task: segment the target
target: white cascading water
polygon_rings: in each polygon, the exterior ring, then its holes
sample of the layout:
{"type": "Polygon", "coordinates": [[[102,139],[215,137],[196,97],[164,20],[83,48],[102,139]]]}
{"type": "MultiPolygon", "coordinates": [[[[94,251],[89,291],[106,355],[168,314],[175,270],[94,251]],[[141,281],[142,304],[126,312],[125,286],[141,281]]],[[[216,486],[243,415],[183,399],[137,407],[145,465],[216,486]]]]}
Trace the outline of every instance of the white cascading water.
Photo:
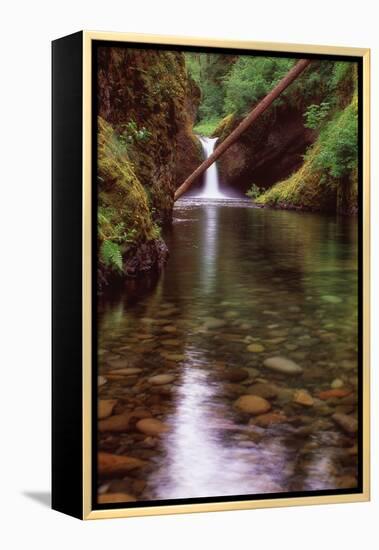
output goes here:
{"type": "MultiPolygon", "coordinates": [[[[215,162],[206,170],[205,175],[204,189],[198,194],[198,197],[210,199],[222,199],[227,197],[219,190],[219,181],[218,176],[217,163],[215,162]]],[[[210,138],[201,136],[199,138],[203,148],[205,158],[207,158],[213,153],[217,138],[210,138]]]]}

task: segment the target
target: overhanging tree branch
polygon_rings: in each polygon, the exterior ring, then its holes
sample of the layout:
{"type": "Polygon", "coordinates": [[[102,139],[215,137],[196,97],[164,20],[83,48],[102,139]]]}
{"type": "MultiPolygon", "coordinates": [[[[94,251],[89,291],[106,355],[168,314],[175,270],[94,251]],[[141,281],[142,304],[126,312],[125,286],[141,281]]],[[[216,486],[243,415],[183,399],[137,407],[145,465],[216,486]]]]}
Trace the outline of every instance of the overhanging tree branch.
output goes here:
{"type": "Polygon", "coordinates": [[[184,182],[176,191],[174,197],[175,202],[183,193],[185,193],[196,179],[199,176],[213,164],[241,135],[279,96],[306,68],[312,61],[308,59],[301,59],[296,64],[287,74],[258,104],[244,119],[235,129],[214,151],[184,182]]]}

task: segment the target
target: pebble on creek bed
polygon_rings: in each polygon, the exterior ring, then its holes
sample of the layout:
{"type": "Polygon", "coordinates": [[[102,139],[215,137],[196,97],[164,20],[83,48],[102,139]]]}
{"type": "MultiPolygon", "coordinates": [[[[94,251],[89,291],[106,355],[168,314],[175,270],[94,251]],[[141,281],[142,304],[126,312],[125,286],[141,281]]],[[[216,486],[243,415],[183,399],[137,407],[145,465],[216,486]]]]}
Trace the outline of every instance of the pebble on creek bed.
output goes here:
{"type": "Polygon", "coordinates": [[[169,431],[170,427],[168,425],[157,419],[151,418],[147,418],[141,420],[137,422],[136,427],[139,431],[147,435],[153,436],[157,436],[165,433],[169,431]]]}
{"type": "Polygon", "coordinates": [[[293,361],[289,359],[280,356],[271,357],[266,359],[263,363],[265,367],[278,372],[285,374],[299,374],[303,373],[303,368],[293,361]]]}
{"type": "Polygon", "coordinates": [[[271,409],[271,404],[265,399],[261,397],[253,395],[243,395],[234,402],[235,407],[242,412],[247,413],[253,415],[258,415],[266,413],[271,409]]]}

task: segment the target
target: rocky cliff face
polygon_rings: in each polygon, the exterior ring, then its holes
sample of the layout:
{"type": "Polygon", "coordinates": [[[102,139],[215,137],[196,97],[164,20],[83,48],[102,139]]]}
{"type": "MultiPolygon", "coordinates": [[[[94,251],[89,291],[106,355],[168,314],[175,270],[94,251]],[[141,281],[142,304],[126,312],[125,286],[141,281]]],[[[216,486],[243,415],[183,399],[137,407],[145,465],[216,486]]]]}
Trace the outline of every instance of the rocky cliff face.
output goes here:
{"type": "Polygon", "coordinates": [[[140,272],[160,267],[167,256],[167,249],[160,237],[160,227],[171,220],[175,188],[201,163],[201,149],[192,133],[192,126],[200,99],[200,93],[196,85],[187,75],[183,53],[118,47],[99,47],[97,54],[98,78],[98,191],[99,279],[104,285],[114,276],[133,276],[140,272]]]}
{"type": "MultiPolygon", "coordinates": [[[[237,142],[230,147],[220,158],[218,165],[222,181],[245,192],[250,188],[253,183],[259,187],[267,188],[289,175],[300,167],[303,161],[302,157],[308,146],[314,142],[315,136],[313,131],[305,128],[302,113],[284,103],[277,108],[271,108],[256,121],[251,128],[246,131],[237,142]]],[[[238,125],[241,119],[230,117],[215,131],[215,136],[219,136],[221,141],[238,125]]]]}
{"type": "Polygon", "coordinates": [[[337,110],[331,122],[317,138],[314,144],[309,148],[299,169],[289,176],[273,186],[256,200],[258,205],[280,208],[327,212],[348,215],[356,214],[358,210],[358,171],[354,140],[356,142],[358,105],[357,96],[355,93],[349,104],[341,110],[337,110]]]}
{"type": "Polygon", "coordinates": [[[179,182],[193,171],[201,161],[201,151],[191,129],[200,99],[200,92],[194,82],[187,77],[184,56],[181,52],[115,47],[100,47],[98,51],[98,114],[110,124],[117,133],[124,134],[129,144],[129,154],[137,176],[146,190],[155,217],[161,224],[170,220],[174,193],[179,182]]]}

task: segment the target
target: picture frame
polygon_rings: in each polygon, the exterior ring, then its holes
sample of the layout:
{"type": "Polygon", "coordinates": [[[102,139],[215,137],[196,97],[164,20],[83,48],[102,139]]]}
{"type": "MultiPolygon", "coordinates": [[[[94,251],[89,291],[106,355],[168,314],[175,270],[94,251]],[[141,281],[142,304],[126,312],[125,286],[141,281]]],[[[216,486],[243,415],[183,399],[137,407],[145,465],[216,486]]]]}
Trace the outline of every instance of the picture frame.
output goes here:
{"type": "MultiPolygon", "coordinates": [[[[369,258],[370,242],[370,110],[370,50],[365,48],[234,41],[90,31],[82,31],[54,41],[52,47],[52,113],[53,265],[52,444],[52,508],[80,519],[96,519],[184,513],[368,501],[370,492],[370,388],[369,384],[370,304],[369,258]],[[97,400],[99,396],[98,381],[98,357],[96,313],[98,303],[96,282],[98,247],[97,238],[97,186],[98,164],[97,153],[99,129],[96,121],[99,113],[97,48],[132,48],[179,52],[222,53],[226,55],[319,60],[339,60],[356,63],[358,68],[358,167],[357,260],[356,271],[358,275],[357,337],[357,430],[355,443],[358,470],[356,487],[307,490],[286,490],[255,494],[187,495],[126,502],[98,502],[96,494],[99,485],[97,460],[98,440],[97,400]]],[[[338,403],[333,410],[344,410],[338,403]]],[[[338,299],[330,307],[337,307],[338,299]]]]}

